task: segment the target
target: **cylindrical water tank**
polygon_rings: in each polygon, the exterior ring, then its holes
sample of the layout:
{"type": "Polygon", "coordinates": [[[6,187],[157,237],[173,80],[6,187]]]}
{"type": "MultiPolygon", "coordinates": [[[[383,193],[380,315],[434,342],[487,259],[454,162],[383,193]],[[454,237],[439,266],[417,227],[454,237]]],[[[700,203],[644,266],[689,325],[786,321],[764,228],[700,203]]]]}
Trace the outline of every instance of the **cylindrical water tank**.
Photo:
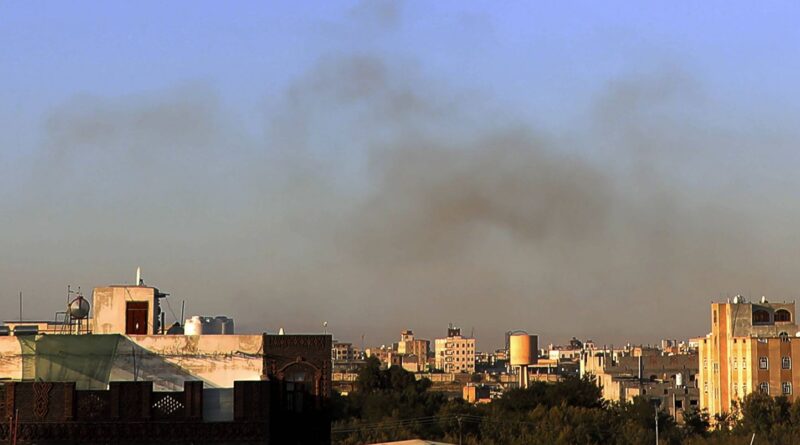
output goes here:
{"type": "Polygon", "coordinates": [[[219,320],[213,317],[204,317],[203,322],[204,320],[204,326],[203,330],[204,334],[210,334],[215,335],[220,334],[222,329],[219,320]]]}
{"type": "Polygon", "coordinates": [[[79,296],[70,302],[68,307],[68,311],[71,318],[76,319],[85,319],[89,315],[90,307],[88,301],[81,296],[79,296]]]}
{"type": "Polygon", "coordinates": [[[220,332],[218,333],[225,335],[229,335],[234,334],[234,326],[233,319],[229,318],[226,316],[218,316],[215,318],[219,324],[220,328],[220,332]]]}
{"type": "Polygon", "coordinates": [[[509,340],[510,344],[510,364],[513,366],[522,366],[531,365],[537,363],[538,357],[538,336],[524,333],[517,333],[510,336],[509,340]]]}
{"type": "Polygon", "coordinates": [[[678,388],[679,387],[683,386],[683,378],[682,373],[677,373],[675,377],[675,384],[678,388]]]}
{"type": "Polygon", "coordinates": [[[200,335],[204,334],[204,325],[202,317],[198,316],[193,316],[190,318],[185,320],[184,329],[184,335],[200,335]]]}

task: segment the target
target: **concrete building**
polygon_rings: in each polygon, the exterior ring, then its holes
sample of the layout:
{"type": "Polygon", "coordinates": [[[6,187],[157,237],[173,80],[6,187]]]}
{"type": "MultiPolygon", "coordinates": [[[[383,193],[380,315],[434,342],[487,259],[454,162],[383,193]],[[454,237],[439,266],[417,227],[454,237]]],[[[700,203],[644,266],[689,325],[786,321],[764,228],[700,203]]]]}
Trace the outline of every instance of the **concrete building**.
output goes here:
{"type": "MultiPolygon", "coordinates": [[[[430,341],[422,339],[415,339],[414,335],[412,330],[403,330],[401,333],[401,337],[396,347],[397,354],[408,356],[414,356],[417,363],[415,367],[418,372],[426,370],[428,357],[430,348],[430,341]]],[[[403,362],[405,363],[408,361],[403,358],[403,362]]]]}
{"type": "MultiPolygon", "coordinates": [[[[154,419],[156,423],[175,415],[192,418],[191,441],[195,443],[219,443],[219,437],[194,433],[214,430],[205,421],[237,423],[217,428],[229,428],[230,439],[250,427],[243,422],[257,421],[249,435],[272,438],[271,443],[288,443],[285,434],[299,428],[310,435],[303,443],[330,443],[330,423],[325,410],[331,389],[331,337],[327,335],[215,334],[187,335],[164,332],[159,300],[167,296],[155,288],[139,285],[95,288],[91,314],[88,307],[80,322],[91,327],[91,331],[68,327],[54,332],[66,335],[38,334],[39,325],[23,321],[0,336],[0,380],[6,386],[0,394],[48,394],[55,384],[63,388],[42,403],[51,407],[30,407],[31,396],[13,396],[1,405],[20,409],[20,416],[32,415],[35,428],[26,428],[34,434],[52,427],[59,431],[74,430],[89,436],[130,429],[124,422],[154,419]],[[268,414],[271,427],[262,425],[268,414]],[[106,423],[102,429],[92,418],[106,423]],[[45,413],[62,413],[51,419],[45,413]],[[19,329],[26,324],[37,329],[19,329]]],[[[144,423],[137,427],[162,431],[164,425],[144,423]]],[[[46,437],[30,436],[30,443],[46,443],[46,437]]],[[[112,443],[119,443],[116,436],[102,440],[112,443]]],[[[72,443],[89,443],[83,435],[82,439],[72,443]]],[[[152,441],[161,443],[160,436],[155,435],[152,441]]]]}
{"type": "Polygon", "coordinates": [[[610,401],[630,402],[635,397],[644,397],[649,399],[655,404],[662,407],[680,422],[684,409],[697,408],[699,404],[698,373],[698,354],[663,355],[650,354],[651,348],[634,348],[623,351],[599,350],[586,350],[581,358],[580,369],[581,376],[591,376],[602,390],[603,398],[610,401]]]}
{"type": "Polygon", "coordinates": [[[795,370],[794,357],[800,357],[800,340],[795,319],[795,302],[772,303],[763,298],[757,303],[748,302],[740,295],[727,302],[711,304],[711,332],[704,338],[698,339],[700,372],[698,382],[701,389],[701,408],[707,409],[710,415],[731,411],[733,401],[740,400],[750,392],[757,391],[776,396],[783,395],[792,400],[796,400],[795,389],[800,387],[800,371],[795,370]]]}
{"type": "Polygon", "coordinates": [[[332,359],[335,363],[338,362],[350,362],[354,360],[354,351],[352,343],[345,342],[333,341],[332,350],[332,359]]]}
{"type": "Polygon", "coordinates": [[[491,396],[492,392],[492,388],[488,385],[484,384],[468,383],[463,389],[463,393],[462,397],[466,402],[471,404],[486,403],[490,403],[492,400],[491,396]]]}
{"type": "Polygon", "coordinates": [[[449,325],[447,337],[435,340],[435,368],[448,373],[475,373],[475,364],[476,342],[474,338],[462,337],[460,328],[449,325]]]}
{"type": "MultiPolygon", "coordinates": [[[[310,380],[308,387],[328,394],[331,368],[331,341],[329,335],[282,335],[260,334],[228,335],[179,335],[161,334],[159,300],[165,296],[155,288],[146,286],[110,286],[95,288],[90,323],[93,332],[81,335],[26,335],[0,336],[0,379],[8,381],[74,381],[78,389],[106,389],[110,381],[152,381],[155,391],[180,390],[186,381],[203,381],[206,388],[221,388],[232,389],[235,381],[261,380],[273,376],[293,374],[292,365],[297,364],[310,380]]],[[[31,324],[23,320],[22,325],[31,324]]]]}

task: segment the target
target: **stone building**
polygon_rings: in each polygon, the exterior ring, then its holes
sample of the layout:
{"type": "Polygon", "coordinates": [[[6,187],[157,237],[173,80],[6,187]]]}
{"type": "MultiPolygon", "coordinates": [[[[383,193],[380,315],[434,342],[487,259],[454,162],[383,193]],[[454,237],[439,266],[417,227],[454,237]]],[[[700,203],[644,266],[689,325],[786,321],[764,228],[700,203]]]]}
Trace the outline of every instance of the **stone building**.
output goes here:
{"type": "Polygon", "coordinates": [[[760,391],[773,396],[784,395],[793,401],[796,397],[794,389],[800,386],[800,372],[795,370],[793,358],[800,356],[800,340],[795,319],[795,302],[770,302],[765,298],[754,304],[737,295],[731,301],[711,304],[711,332],[703,338],[696,339],[699,347],[699,385],[701,389],[700,406],[713,415],[731,411],[733,403],[753,391],[760,391]]]}

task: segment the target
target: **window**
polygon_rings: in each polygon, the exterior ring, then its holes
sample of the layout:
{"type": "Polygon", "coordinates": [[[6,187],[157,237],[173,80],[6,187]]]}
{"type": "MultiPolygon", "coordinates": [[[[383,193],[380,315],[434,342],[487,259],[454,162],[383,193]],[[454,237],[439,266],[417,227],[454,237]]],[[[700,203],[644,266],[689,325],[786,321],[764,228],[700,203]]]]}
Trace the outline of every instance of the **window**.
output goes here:
{"type": "Polygon", "coordinates": [[[759,369],[761,369],[765,370],[769,368],[768,357],[762,356],[760,357],[759,358],[759,369]]]}
{"type": "Polygon", "coordinates": [[[791,357],[785,356],[783,357],[782,358],[782,369],[791,369],[791,357]]]}
{"type": "Polygon", "coordinates": [[[761,309],[753,310],[752,319],[752,323],[770,323],[770,313],[765,310],[761,309]]]}
{"type": "Polygon", "coordinates": [[[698,400],[692,399],[690,401],[690,406],[697,406],[698,404],[698,400]]]}
{"type": "Polygon", "coordinates": [[[791,315],[789,311],[784,309],[780,309],[775,312],[774,317],[775,321],[778,322],[791,322],[791,315]]]}
{"type": "Polygon", "coordinates": [[[747,386],[746,384],[742,384],[742,394],[745,395],[747,394],[747,386]]]}
{"type": "Polygon", "coordinates": [[[675,400],[675,408],[678,409],[682,409],[683,407],[683,401],[681,400],[675,400]]]}
{"type": "Polygon", "coordinates": [[[759,385],[759,391],[763,393],[769,395],[769,384],[766,382],[761,382],[759,385]]]}
{"type": "Polygon", "coordinates": [[[706,368],[708,367],[708,360],[704,358],[703,361],[703,367],[706,368]]]}
{"type": "Polygon", "coordinates": [[[704,382],[704,393],[708,393],[708,383],[706,382],[704,382]]]}
{"type": "Polygon", "coordinates": [[[791,382],[783,382],[782,385],[782,391],[783,395],[791,395],[792,393],[792,386],[791,382]]]}
{"type": "Polygon", "coordinates": [[[733,361],[733,368],[736,369],[737,369],[737,359],[734,358],[733,361]]]}
{"type": "Polygon", "coordinates": [[[787,332],[780,332],[779,337],[782,342],[790,342],[789,337],[787,332]]]}
{"type": "Polygon", "coordinates": [[[744,359],[742,359],[741,364],[741,369],[747,369],[747,361],[744,359]]]}

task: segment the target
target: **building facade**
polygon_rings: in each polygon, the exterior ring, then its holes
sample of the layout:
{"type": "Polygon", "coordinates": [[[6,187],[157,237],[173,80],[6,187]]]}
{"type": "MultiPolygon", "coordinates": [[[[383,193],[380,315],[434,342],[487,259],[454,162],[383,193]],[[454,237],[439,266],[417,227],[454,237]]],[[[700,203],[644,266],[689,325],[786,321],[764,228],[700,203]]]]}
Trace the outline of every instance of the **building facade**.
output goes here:
{"type": "Polygon", "coordinates": [[[430,340],[416,339],[412,330],[403,330],[399,341],[396,348],[397,353],[403,356],[404,368],[413,372],[420,372],[426,370],[430,346],[430,340]],[[408,367],[405,363],[409,363],[408,367]]]}
{"type": "Polygon", "coordinates": [[[462,337],[460,328],[449,326],[447,338],[435,339],[435,368],[448,373],[475,373],[475,350],[476,342],[474,338],[462,337]]]}
{"type": "Polygon", "coordinates": [[[795,302],[772,303],[763,298],[757,303],[748,302],[741,295],[728,302],[711,304],[711,332],[704,338],[697,339],[699,354],[699,380],[701,408],[707,409],[710,415],[731,412],[734,401],[739,401],[746,395],[754,391],[758,391],[775,396],[783,395],[794,401],[795,391],[800,385],[800,372],[796,371],[792,358],[800,356],[800,340],[795,319],[795,302]]]}
{"type": "Polygon", "coordinates": [[[354,360],[354,351],[352,343],[346,342],[333,341],[332,350],[332,360],[335,362],[346,362],[354,360]]]}

